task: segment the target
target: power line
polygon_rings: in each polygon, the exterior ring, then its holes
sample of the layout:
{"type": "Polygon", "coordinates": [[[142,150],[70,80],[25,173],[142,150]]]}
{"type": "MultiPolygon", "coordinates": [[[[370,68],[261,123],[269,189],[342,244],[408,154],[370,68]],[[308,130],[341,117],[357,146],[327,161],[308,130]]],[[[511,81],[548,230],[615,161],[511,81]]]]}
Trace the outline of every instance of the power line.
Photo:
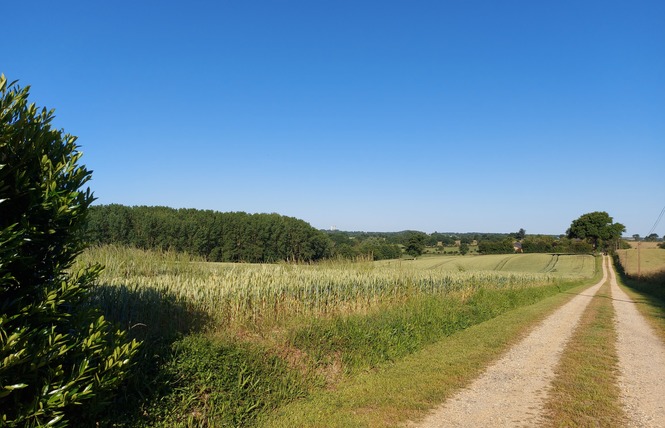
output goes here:
{"type": "Polygon", "coordinates": [[[663,208],[655,223],[647,235],[648,236],[650,236],[655,230],[659,223],[663,217],[665,213],[665,207],[663,207],[663,208]]]}

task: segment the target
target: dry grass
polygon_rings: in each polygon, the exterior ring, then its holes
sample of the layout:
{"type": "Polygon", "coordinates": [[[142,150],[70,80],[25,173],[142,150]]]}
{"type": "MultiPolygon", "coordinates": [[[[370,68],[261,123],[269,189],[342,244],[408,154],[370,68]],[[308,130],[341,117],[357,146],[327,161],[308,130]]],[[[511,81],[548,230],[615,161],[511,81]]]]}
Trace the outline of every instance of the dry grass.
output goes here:
{"type": "MultiPolygon", "coordinates": [[[[642,243],[639,252],[639,273],[642,275],[648,275],[665,270],[665,250],[655,246],[649,247],[645,244],[656,244],[658,243],[642,243]]],[[[629,249],[627,250],[618,250],[617,253],[622,266],[625,272],[631,276],[638,276],[638,249],[629,249]]]]}
{"type": "Polygon", "coordinates": [[[633,241],[627,241],[633,249],[634,249],[638,248],[638,244],[642,249],[656,249],[662,243],[658,242],[651,242],[639,241],[641,242],[633,241]]]}

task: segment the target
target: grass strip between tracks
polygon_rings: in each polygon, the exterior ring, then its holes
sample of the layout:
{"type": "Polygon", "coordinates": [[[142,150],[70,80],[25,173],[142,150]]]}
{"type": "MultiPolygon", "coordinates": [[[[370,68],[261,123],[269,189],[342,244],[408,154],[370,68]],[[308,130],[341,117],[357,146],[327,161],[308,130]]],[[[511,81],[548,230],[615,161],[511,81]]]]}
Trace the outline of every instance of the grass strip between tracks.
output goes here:
{"type": "Polygon", "coordinates": [[[619,387],[617,383],[618,371],[618,358],[616,348],[616,331],[614,327],[614,313],[608,280],[590,302],[562,355],[559,363],[546,406],[547,418],[551,427],[616,427],[625,426],[625,416],[621,408],[619,387]]]}

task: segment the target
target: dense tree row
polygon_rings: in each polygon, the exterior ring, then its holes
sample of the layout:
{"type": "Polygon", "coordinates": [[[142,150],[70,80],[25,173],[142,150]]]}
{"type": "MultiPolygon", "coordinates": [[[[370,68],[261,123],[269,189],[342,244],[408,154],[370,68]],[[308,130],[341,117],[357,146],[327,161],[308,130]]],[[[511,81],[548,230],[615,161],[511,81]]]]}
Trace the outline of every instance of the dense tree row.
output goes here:
{"type": "Polygon", "coordinates": [[[555,238],[551,236],[543,235],[531,235],[525,237],[522,241],[522,248],[525,253],[575,253],[580,254],[593,252],[594,248],[591,244],[583,240],[575,239],[570,239],[563,237],[559,238],[555,238]]]}
{"type": "Polygon", "coordinates": [[[529,235],[522,229],[515,233],[426,233],[409,230],[398,232],[364,232],[318,231],[302,220],[275,214],[249,214],[242,212],[224,213],[191,209],[176,209],[164,207],[130,207],[119,205],[101,205],[90,208],[87,231],[90,242],[98,244],[117,244],[134,246],[139,248],[183,251],[202,256],[211,261],[248,262],[271,262],[283,260],[300,261],[313,261],[328,257],[352,259],[369,258],[376,260],[398,258],[405,252],[413,257],[422,254],[426,246],[432,247],[458,245],[462,254],[469,250],[468,245],[477,242],[479,254],[506,254],[515,252],[514,243],[520,242],[522,251],[528,253],[588,253],[617,241],[624,226],[616,223],[604,212],[586,214],[573,222],[567,236],[529,235]]]}
{"type": "Polygon", "coordinates": [[[330,232],[329,235],[333,243],[332,256],[336,258],[350,259],[367,258],[374,260],[380,260],[398,258],[402,255],[402,251],[399,245],[388,242],[385,238],[377,236],[364,237],[364,239],[360,239],[345,232],[330,232]]]}
{"type": "Polygon", "coordinates": [[[515,235],[507,233],[487,233],[467,232],[463,233],[445,232],[435,232],[428,234],[419,231],[409,230],[395,232],[372,232],[350,231],[340,231],[328,232],[331,236],[338,235],[343,235],[357,242],[361,242],[371,238],[377,238],[389,244],[403,245],[406,246],[409,240],[416,234],[421,234],[425,236],[425,245],[431,247],[437,246],[440,242],[443,246],[453,246],[458,240],[462,243],[470,244],[474,241],[478,242],[483,241],[499,241],[515,235]]]}
{"type": "MultiPolygon", "coordinates": [[[[522,252],[527,253],[575,253],[580,254],[593,252],[593,245],[583,240],[577,239],[571,239],[563,237],[556,237],[548,235],[525,235],[524,239],[520,241],[522,252]]],[[[508,238],[500,241],[481,241],[478,246],[478,252],[481,254],[506,254],[515,252],[514,239],[508,238]]]]}
{"type": "Polygon", "coordinates": [[[481,254],[503,254],[514,253],[515,251],[513,246],[514,240],[510,239],[506,239],[499,241],[483,241],[479,242],[478,247],[478,252],[481,254]]]}
{"type": "Polygon", "coordinates": [[[332,245],[327,235],[301,220],[276,214],[249,214],[242,212],[224,213],[206,210],[138,206],[134,207],[112,204],[91,207],[88,215],[87,232],[89,241],[94,244],[122,244],[147,249],[175,250],[203,256],[210,261],[249,262],[271,262],[283,260],[300,261],[311,261],[329,257],[332,245]]]}

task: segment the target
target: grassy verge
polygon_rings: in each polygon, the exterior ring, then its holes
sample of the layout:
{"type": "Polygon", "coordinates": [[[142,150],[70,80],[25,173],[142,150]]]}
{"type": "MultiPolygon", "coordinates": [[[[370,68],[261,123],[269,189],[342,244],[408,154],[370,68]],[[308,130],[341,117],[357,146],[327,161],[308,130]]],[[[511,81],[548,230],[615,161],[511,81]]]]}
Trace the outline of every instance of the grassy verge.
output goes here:
{"type": "Polygon", "coordinates": [[[620,403],[620,393],[617,383],[618,359],[615,346],[616,334],[614,327],[614,313],[608,282],[606,282],[590,303],[582,316],[578,325],[560,360],[546,406],[551,427],[618,427],[626,425],[620,403]]]}
{"type": "MultiPolygon", "coordinates": [[[[507,312],[488,321],[477,324],[442,339],[392,364],[388,364],[347,378],[333,390],[323,390],[283,407],[277,412],[261,420],[260,426],[273,427],[381,427],[396,426],[422,417],[432,408],[441,403],[459,389],[467,385],[481,373],[484,368],[530,330],[532,326],[571,298],[571,293],[558,293],[550,298],[507,312]]],[[[576,291],[590,285],[588,284],[569,290],[576,291]]]]}
{"type": "Polygon", "coordinates": [[[617,274],[617,282],[630,297],[637,303],[636,307],[640,313],[646,317],[648,323],[654,328],[657,335],[665,342],[665,271],[656,272],[639,278],[635,276],[627,275],[623,269],[619,259],[615,257],[615,263],[617,274]]]}
{"type": "Polygon", "coordinates": [[[549,285],[502,290],[481,289],[472,292],[456,293],[440,296],[417,296],[398,306],[386,307],[368,314],[360,314],[315,320],[295,330],[290,340],[292,346],[308,353],[316,366],[334,363],[331,358],[338,355],[342,366],[347,373],[354,373],[396,361],[456,332],[486,321],[516,308],[532,304],[557,293],[561,286],[549,285]]]}
{"type": "Polygon", "coordinates": [[[259,415],[269,411],[288,401],[304,396],[309,381],[297,371],[291,369],[283,360],[261,347],[248,343],[242,343],[202,334],[191,334],[173,342],[169,349],[163,349],[163,361],[148,375],[139,375],[142,380],[152,384],[152,390],[142,389],[149,394],[142,398],[134,396],[135,402],[121,402],[116,405],[124,410],[107,416],[108,426],[123,427],[226,427],[251,426],[259,415]]]}

